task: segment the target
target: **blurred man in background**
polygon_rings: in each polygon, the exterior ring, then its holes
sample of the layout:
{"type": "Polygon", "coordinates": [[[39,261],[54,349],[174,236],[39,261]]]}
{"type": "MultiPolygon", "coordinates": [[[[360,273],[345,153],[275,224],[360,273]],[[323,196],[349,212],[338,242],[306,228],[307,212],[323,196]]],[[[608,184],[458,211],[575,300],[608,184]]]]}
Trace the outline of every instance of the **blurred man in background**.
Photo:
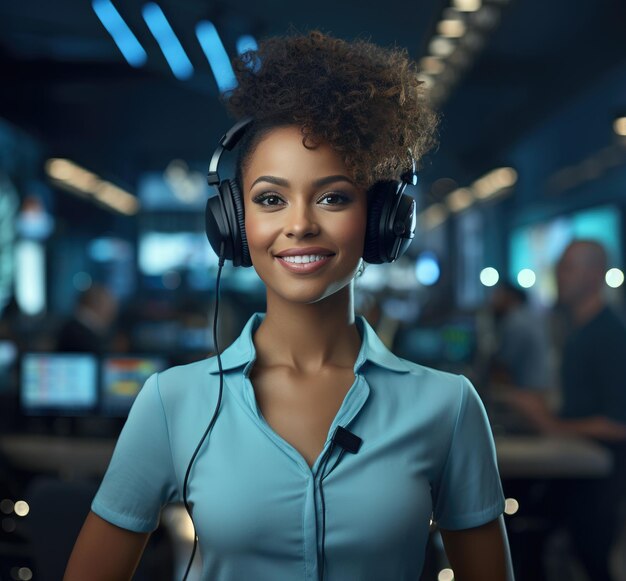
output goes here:
{"type": "Polygon", "coordinates": [[[112,329],[118,313],[118,301],[107,287],[95,284],[81,294],[78,299],[73,315],[61,328],[57,340],[56,350],[62,352],[82,352],[101,353],[107,351],[112,337],[112,329]]]}
{"type": "Polygon", "coordinates": [[[608,562],[611,548],[623,523],[619,518],[619,505],[626,497],[626,324],[606,303],[603,292],[607,261],[606,250],[593,240],[576,240],[567,247],[557,263],[556,274],[559,302],[569,313],[571,328],[564,345],[561,361],[561,408],[557,415],[551,412],[540,393],[520,390],[507,390],[507,401],[527,417],[540,432],[555,435],[588,437],[603,445],[612,455],[615,464],[612,473],[606,478],[554,482],[537,509],[565,525],[570,534],[573,548],[587,572],[591,581],[611,579],[608,562]]]}

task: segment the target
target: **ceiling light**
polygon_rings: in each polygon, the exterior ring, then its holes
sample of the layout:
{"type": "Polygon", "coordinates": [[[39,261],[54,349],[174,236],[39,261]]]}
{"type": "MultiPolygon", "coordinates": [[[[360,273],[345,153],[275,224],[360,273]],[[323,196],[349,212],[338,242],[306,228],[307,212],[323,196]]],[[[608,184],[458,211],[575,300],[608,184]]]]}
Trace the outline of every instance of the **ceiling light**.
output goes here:
{"type": "Polygon", "coordinates": [[[128,215],[137,213],[139,209],[139,202],[135,196],[107,181],[101,179],[97,175],[66,159],[54,158],[48,160],[45,165],[45,170],[56,186],[82,197],[95,199],[109,208],[128,215]]]}
{"type": "Polygon", "coordinates": [[[419,77],[420,80],[423,81],[424,85],[425,88],[430,89],[435,85],[434,80],[432,76],[425,74],[420,74],[419,77]]]}
{"type": "Polygon", "coordinates": [[[459,20],[443,20],[438,23],[437,31],[442,37],[451,38],[457,38],[461,37],[465,33],[466,27],[463,21],[459,20]]]}
{"type": "Polygon", "coordinates": [[[432,75],[436,75],[440,73],[444,70],[445,66],[441,59],[437,57],[430,56],[428,57],[423,57],[420,61],[420,65],[423,71],[428,74],[432,75]]]}
{"type": "Polygon", "coordinates": [[[205,54],[209,63],[221,94],[234,89],[238,85],[230,60],[219,35],[213,23],[209,21],[200,21],[196,27],[196,35],[205,54]]]}
{"type": "Polygon", "coordinates": [[[452,5],[455,8],[460,11],[467,12],[473,12],[479,10],[482,4],[481,0],[453,0],[452,5]]]}
{"type": "Polygon", "coordinates": [[[147,54],[135,36],[110,0],[93,0],[92,7],[98,17],[115,42],[123,56],[130,65],[134,67],[139,67],[145,64],[147,60],[147,54]]]}
{"type": "Polygon", "coordinates": [[[175,77],[181,80],[187,79],[193,75],[194,69],[180,42],[166,18],[161,8],[156,4],[151,2],[145,5],[142,9],[142,14],[146,23],[156,40],[175,77]]]}
{"type": "Polygon", "coordinates": [[[622,136],[626,136],[626,116],[624,117],[620,117],[614,120],[613,126],[614,132],[618,135],[622,136]]]}
{"type": "Polygon", "coordinates": [[[250,51],[254,51],[258,50],[258,45],[256,40],[253,36],[249,35],[242,35],[237,39],[236,44],[237,52],[240,56],[245,52],[250,51]]]}
{"type": "Polygon", "coordinates": [[[512,167],[502,167],[494,170],[486,174],[474,182],[471,187],[477,198],[484,199],[494,196],[497,193],[514,185],[517,180],[517,173],[512,167]]]}
{"type": "Polygon", "coordinates": [[[454,43],[449,40],[449,39],[441,37],[434,37],[429,44],[429,50],[433,55],[442,57],[446,57],[454,51],[454,43]]]}
{"type": "Polygon", "coordinates": [[[466,188],[458,188],[446,196],[446,203],[449,209],[454,212],[460,212],[473,204],[475,197],[470,190],[466,188]]]}

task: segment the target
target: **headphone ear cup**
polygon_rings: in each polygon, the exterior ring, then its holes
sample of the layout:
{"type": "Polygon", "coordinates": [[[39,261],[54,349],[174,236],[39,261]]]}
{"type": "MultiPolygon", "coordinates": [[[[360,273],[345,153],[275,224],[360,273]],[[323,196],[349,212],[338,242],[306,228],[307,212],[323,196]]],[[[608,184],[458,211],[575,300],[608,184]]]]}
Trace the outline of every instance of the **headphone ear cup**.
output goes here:
{"type": "Polygon", "coordinates": [[[234,260],[233,265],[238,266],[248,267],[252,266],[245,229],[245,216],[243,200],[239,186],[235,180],[227,180],[235,213],[236,223],[239,236],[235,236],[235,239],[239,238],[240,242],[238,255],[240,259],[239,265],[234,260]]]}
{"type": "Polygon", "coordinates": [[[218,191],[217,195],[210,196],[207,201],[205,212],[205,225],[207,238],[216,255],[219,256],[222,242],[224,243],[224,258],[232,261],[233,253],[233,247],[231,233],[231,228],[228,222],[226,209],[220,193],[218,191]]]}
{"type": "Polygon", "coordinates": [[[386,221],[394,201],[394,195],[397,191],[398,185],[397,181],[390,180],[378,182],[373,186],[368,193],[369,202],[363,259],[368,263],[373,264],[380,264],[388,261],[390,249],[385,248],[386,240],[390,237],[386,230],[386,221]]]}

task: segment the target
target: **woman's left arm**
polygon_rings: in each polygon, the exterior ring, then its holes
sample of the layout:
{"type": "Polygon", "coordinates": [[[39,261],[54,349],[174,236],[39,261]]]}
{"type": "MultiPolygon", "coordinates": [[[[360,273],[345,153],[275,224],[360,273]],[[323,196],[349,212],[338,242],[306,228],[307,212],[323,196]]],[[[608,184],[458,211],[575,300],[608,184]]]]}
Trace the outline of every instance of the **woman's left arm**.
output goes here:
{"type": "Polygon", "coordinates": [[[496,519],[478,527],[459,530],[449,530],[439,529],[443,540],[446,554],[454,573],[454,581],[514,581],[514,577],[508,540],[503,515],[496,519]]]}

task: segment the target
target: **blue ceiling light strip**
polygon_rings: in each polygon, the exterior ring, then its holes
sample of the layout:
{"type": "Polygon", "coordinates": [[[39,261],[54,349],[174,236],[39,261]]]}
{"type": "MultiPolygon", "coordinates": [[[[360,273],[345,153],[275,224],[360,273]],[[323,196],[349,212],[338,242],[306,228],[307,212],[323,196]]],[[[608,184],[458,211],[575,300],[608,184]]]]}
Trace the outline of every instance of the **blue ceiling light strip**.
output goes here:
{"type": "MultiPolygon", "coordinates": [[[[258,51],[258,44],[255,38],[251,35],[242,35],[237,39],[236,44],[237,51],[240,56],[249,51],[258,51]]],[[[254,55],[251,60],[247,62],[247,66],[255,72],[257,72],[260,68],[261,63],[258,55],[254,55]]]]}
{"type": "Polygon", "coordinates": [[[92,0],[92,8],[98,17],[115,42],[123,56],[131,66],[136,67],[143,66],[147,60],[147,54],[135,36],[110,0],[92,0]]]}
{"type": "Polygon", "coordinates": [[[249,35],[242,35],[237,39],[236,44],[237,51],[240,56],[245,52],[251,50],[257,51],[258,45],[256,40],[253,36],[249,35]]]}
{"type": "Polygon", "coordinates": [[[224,93],[235,88],[238,84],[227,53],[214,25],[209,21],[201,21],[196,26],[196,35],[209,63],[218,86],[220,93],[224,93]]]}
{"type": "Polygon", "coordinates": [[[160,47],[175,77],[180,80],[184,80],[189,78],[194,74],[194,69],[179,40],[170,25],[160,7],[156,4],[151,2],[144,5],[142,9],[142,14],[147,25],[160,47]]]}

